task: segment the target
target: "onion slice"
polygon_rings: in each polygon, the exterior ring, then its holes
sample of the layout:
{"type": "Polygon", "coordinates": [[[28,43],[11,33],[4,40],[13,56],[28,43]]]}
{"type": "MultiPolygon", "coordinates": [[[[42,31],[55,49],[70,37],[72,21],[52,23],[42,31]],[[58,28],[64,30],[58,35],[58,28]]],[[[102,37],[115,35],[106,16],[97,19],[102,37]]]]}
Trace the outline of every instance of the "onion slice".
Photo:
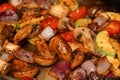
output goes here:
{"type": "Polygon", "coordinates": [[[110,62],[105,58],[107,57],[101,57],[98,61],[96,65],[96,69],[98,74],[102,74],[103,76],[107,71],[108,73],[108,71],[111,66],[110,62]]]}
{"type": "Polygon", "coordinates": [[[86,71],[82,68],[78,68],[74,70],[70,76],[71,80],[84,80],[87,75],[86,76],[86,71]]]}
{"type": "Polygon", "coordinates": [[[19,50],[15,52],[15,56],[19,59],[26,62],[31,63],[33,63],[34,62],[33,57],[33,53],[25,50],[25,49],[20,48],[19,50]]]}
{"type": "Polygon", "coordinates": [[[45,27],[47,28],[44,28],[39,37],[41,36],[41,37],[47,41],[52,37],[56,34],[55,33],[53,29],[49,26],[45,27]]]}
{"type": "Polygon", "coordinates": [[[96,66],[94,64],[91,60],[87,60],[80,66],[87,71],[87,75],[88,75],[92,72],[95,72],[96,70],[96,66]]]}
{"type": "Polygon", "coordinates": [[[59,80],[63,80],[68,74],[70,71],[70,63],[65,61],[60,61],[62,62],[59,62],[53,66],[53,67],[50,71],[50,75],[53,76],[51,73],[54,73],[57,77],[59,80]]]}

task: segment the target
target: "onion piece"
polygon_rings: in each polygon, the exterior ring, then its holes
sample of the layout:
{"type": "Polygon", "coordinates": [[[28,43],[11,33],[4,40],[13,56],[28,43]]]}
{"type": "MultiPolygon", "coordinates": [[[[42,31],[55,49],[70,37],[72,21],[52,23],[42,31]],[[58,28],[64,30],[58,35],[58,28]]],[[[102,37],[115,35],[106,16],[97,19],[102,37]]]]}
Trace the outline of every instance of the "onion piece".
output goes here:
{"type": "Polygon", "coordinates": [[[84,62],[81,66],[81,67],[87,71],[87,75],[89,75],[91,72],[95,72],[96,71],[96,67],[92,61],[90,60],[88,60],[84,62]]]}
{"type": "Polygon", "coordinates": [[[105,72],[109,72],[108,71],[111,66],[110,62],[105,58],[107,57],[101,57],[98,61],[96,66],[96,70],[98,74],[106,75],[105,74],[107,73],[105,72]]]}
{"type": "Polygon", "coordinates": [[[63,80],[68,74],[70,71],[70,63],[64,61],[60,61],[62,62],[59,62],[53,66],[53,67],[50,71],[50,75],[54,77],[51,73],[54,73],[57,77],[59,80],[63,80]]]}
{"type": "Polygon", "coordinates": [[[71,80],[84,80],[86,76],[86,71],[82,68],[78,68],[71,73],[73,74],[70,74],[70,76],[71,80]]]}
{"type": "Polygon", "coordinates": [[[19,50],[15,52],[15,56],[19,59],[26,62],[31,63],[33,63],[34,62],[33,57],[33,53],[25,50],[25,49],[20,48],[19,50]]]}
{"type": "Polygon", "coordinates": [[[14,6],[17,6],[18,5],[23,2],[21,1],[23,0],[11,0],[8,2],[14,6]]]}
{"type": "Polygon", "coordinates": [[[52,37],[56,34],[55,33],[53,29],[49,26],[46,26],[48,27],[44,28],[39,37],[41,37],[47,41],[52,37]]]}
{"type": "Polygon", "coordinates": [[[100,16],[96,17],[93,21],[94,23],[98,23],[99,26],[103,26],[106,22],[107,24],[107,20],[108,20],[106,17],[102,16],[100,16]]]}

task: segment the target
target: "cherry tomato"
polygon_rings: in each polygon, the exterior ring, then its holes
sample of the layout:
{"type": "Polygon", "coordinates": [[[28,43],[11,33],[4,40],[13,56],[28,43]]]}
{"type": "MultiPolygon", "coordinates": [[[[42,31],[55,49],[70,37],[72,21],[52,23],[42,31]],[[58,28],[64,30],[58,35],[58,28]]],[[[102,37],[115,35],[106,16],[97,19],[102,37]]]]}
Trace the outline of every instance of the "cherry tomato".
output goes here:
{"type": "Polygon", "coordinates": [[[115,34],[120,32],[120,21],[113,20],[111,21],[105,26],[104,30],[108,31],[109,35],[112,36],[115,34]]]}
{"type": "Polygon", "coordinates": [[[86,17],[85,16],[87,11],[85,6],[81,6],[83,7],[80,7],[76,10],[71,12],[70,14],[70,18],[74,21],[80,18],[86,17]]]}
{"type": "Polygon", "coordinates": [[[0,13],[4,12],[9,9],[11,9],[15,10],[15,7],[12,5],[8,3],[3,3],[5,4],[0,5],[0,13]]]}
{"type": "Polygon", "coordinates": [[[64,32],[59,35],[68,42],[75,42],[75,38],[73,32],[71,31],[67,32],[64,32]]]}
{"type": "Polygon", "coordinates": [[[47,16],[41,23],[43,29],[48,26],[49,26],[54,30],[56,30],[58,25],[58,19],[55,17],[51,16],[47,16]]]}
{"type": "Polygon", "coordinates": [[[35,80],[31,77],[26,77],[28,76],[24,77],[23,77],[18,80],[35,80]]]}

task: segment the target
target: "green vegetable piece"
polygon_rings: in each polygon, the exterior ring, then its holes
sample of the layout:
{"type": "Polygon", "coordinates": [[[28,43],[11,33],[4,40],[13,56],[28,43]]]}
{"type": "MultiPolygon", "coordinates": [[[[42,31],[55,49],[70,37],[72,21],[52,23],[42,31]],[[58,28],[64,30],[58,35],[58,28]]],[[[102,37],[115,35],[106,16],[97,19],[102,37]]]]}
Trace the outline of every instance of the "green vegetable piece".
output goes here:
{"type": "Polygon", "coordinates": [[[37,37],[33,37],[35,38],[28,39],[28,42],[33,45],[35,45],[35,41],[40,39],[37,37]]]}
{"type": "Polygon", "coordinates": [[[107,31],[103,31],[99,32],[96,36],[95,41],[95,50],[101,54],[101,56],[110,56],[115,57],[115,50],[113,48],[112,44],[111,44],[109,35],[107,31]]]}
{"type": "Polygon", "coordinates": [[[92,20],[88,18],[81,18],[77,20],[76,19],[75,25],[76,29],[78,27],[87,27],[89,23],[90,24],[92,21],[92,20]]]}
{"type": "Polygon", "coordinates": [[[20,28],[20,24],[18,23],[14,23],[13,25],[14,29],[19,29],[20,28]]]}

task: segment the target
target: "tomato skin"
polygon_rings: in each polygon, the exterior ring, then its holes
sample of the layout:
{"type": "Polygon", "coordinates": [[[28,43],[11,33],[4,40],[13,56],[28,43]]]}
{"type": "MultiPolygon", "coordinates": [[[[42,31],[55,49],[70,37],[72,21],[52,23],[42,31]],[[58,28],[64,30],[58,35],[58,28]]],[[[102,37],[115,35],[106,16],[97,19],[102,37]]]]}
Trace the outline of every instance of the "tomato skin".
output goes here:
{"type": "Polygon", "coordinates": [[[0,5],[0,13],[4,12],[9,9],[11,9],[15,10],[15,7],[12,5],[8,3],[3,3],[5,4],[0,5]]]}
{"type": "Polygon", "coordinates": [[[26,77],[28,76],[24,77],[23,77],[18,80],[35,80],[31,77],[26,77]]]}
{"type": "Polygon", "coordinates": [[[119,33],[120,31],[120,21],[113,20],[111,21],[105,26],[104,30],[108,31],[109,35],[112,36],[115,34],[119,33]]]}
{"type": "Polygon", "coordinates": [[[54,30],[56,30],[58,25],[58,19],[55,17],[51,16],[47,16],[41,23],[43,29],[47,27],[48,26],[49,26],[54,30]]]}
{"type": "Polygon", "coordinates": [[[80,7],[76,10],[71,12],[70,14],[70,18],[74,21],[80,18],[81,18],[85,17],[87,10],[85,6],[81,6],[83,7],[80,7]]]}
{"type": "Polygon", "coordinates": [[[75,42],[75,38],[73,32],[71,31],[67,31],[69,32],[64,32],[59,35],[68,42],[75,42]]]}

